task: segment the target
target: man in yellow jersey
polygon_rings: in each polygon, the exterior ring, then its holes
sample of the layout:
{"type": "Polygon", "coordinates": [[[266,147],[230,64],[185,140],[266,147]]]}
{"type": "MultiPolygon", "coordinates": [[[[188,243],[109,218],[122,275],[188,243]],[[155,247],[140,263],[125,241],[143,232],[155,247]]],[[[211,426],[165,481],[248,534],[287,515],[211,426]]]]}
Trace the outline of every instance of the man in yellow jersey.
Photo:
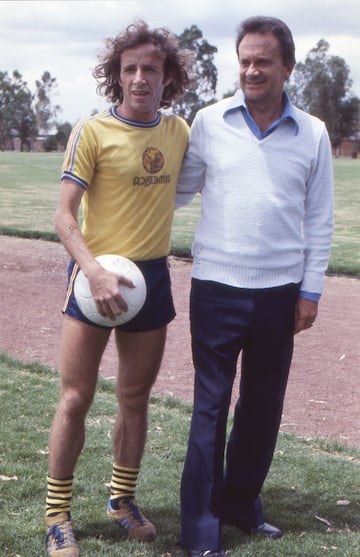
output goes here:
{"type": "Polygon", "coordinates": [[[74,557],[79,555],[70,517],[74,468],[83,446],[85,434],[85,418],[94,396],[100,361],[112,330],[92,324],[80,311],[73,294],[73,282],[80,267],[88,279],[98,312],[113,319],[128,308],[119,291],[119,284],[133,285],[125,276],[118,276],[102,268],[94,257],[108,253],[117,254],[135,261],[144,274],[147,287],[147,297],[143,308],[133,320],[114,329],[119,361],[116,393],[119,406],[113,433],[113,447],[114,459],[107,513],[132,538],[146,542],[155,540],[156,527],[141,513],[135,498],[135,490],[146,439],[148,400],[162,360],[167,325],[175,316],[171,292],[167,257],[169,249],[176,183],[188,140],[188,126],[181,118],[160,114],[159,108],[166,107],[189,86],[190,55],[188,51],[181,50],[174,36],[166,28],[150,29],[146,23],[138,21],[113,39],[108,39],[106,51],[95,68],[94,75],[98,82],[98,90],[114,104],[110,109],[76,123],[70,137],[63,165],[61,191],[55,219],[55,227],[61,241],[71,256],[67,296],[64,306],[61,358],[61,395],[50,432],[48,486],[45,521],[48,528],[46,539],[47,550],[49,557],[74,557]],[[77,219],[81,203],[83,222],[80,230],[77,219]]]}

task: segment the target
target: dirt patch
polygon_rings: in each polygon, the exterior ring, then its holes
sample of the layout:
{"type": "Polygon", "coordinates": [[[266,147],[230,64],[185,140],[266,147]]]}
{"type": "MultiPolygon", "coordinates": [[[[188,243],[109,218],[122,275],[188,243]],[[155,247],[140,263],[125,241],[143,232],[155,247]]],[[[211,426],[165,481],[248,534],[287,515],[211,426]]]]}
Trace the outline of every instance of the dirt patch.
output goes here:
{"type": "MultiPolygon", "coordinates": [[[[284,409],[281,430],[302,436],[327,438],[352,446],[360,447],[360,410],[358,388],[358,378],[360,363],[359,326],[360,302],[360,280],[341,277],[327,277],[325,291],[321,301],[319,314],[315,327],[296,336],[295,349],[284,409]]],[[[68,257],[64,249],[60,244],[36,240],[29,240],[0,236],[0,280],[2,317],[0,349],[13,357],[26,362],[38,361],[54,369],[58,370],[62,318],[60,310],[64,295],[68,257]]],[[[188,304],[191,270],[190,263],[170,258],[171,273],[177,317],[169,327],[167,344],[163,362],[153,393],[162,396],[172,396],[191,403],[193,395],[193,369],[191,361],[188,304]]],[[[102,360],[100,374],[107,378],[116,376],[116,356],[114,344],[111,338],[102,360]]],[[[239,382],[238,377],[234,387],[234,401],[239,382]]]]}

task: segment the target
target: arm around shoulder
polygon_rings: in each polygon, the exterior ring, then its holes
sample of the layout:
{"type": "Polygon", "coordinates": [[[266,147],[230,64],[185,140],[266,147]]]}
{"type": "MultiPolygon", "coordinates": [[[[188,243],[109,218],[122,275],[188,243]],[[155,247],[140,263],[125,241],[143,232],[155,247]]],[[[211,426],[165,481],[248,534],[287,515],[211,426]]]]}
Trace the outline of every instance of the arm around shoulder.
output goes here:
{"type": "Polygon", "coordinates": [[[205,182],[206,164],[203,155],[204,151],[203,146],[203,141],[204,135],[200,130],[200,118],[197,114],[192,125],[190,133],[189,144],[182,164],[176,189],[175,207],[178,208],[190,204],[196,194],[202,190],[205,182]]]}

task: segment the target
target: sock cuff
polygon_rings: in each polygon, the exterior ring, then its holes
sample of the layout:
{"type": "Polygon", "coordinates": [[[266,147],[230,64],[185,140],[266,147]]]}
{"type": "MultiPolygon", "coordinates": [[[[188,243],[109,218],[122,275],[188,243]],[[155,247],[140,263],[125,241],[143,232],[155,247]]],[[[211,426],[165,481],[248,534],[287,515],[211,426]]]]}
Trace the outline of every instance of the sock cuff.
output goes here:
{"type": "Polygon", "coordinates": [[[115,462],[113,465],[113,470],[117,472],[121,472],[136,475],[134,474],[138,474],[140,470],[140,468],[130,468],[118,465],[115,462]]]}
{"type": "Polygon", "coordinates": [[[73,482],[73,476],[67,478],[61,479],[52,478],[52,477],[48,475],[47,478],[47,483],[56,486],[71,486],[73,482]]]}

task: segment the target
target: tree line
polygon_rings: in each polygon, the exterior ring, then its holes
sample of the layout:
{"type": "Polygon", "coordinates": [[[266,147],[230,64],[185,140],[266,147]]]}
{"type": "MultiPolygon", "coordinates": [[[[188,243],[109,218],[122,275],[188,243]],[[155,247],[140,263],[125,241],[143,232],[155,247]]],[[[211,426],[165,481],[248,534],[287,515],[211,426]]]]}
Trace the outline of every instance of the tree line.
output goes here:
{"type": "Polygon", "coordinates": [[[0,71],[0,150],[7,148],[13,148],[15,138],[20,139],[20,151],[31,150],[31,144],[40,133],[46,137],[45,150],[56,150],[58,143],[65,146],[72,127],[70,123],[61,123],[56,120],[61,107],[53,104],[52,97],[57,88],[56,78],[52,77],[49,71],[44,71],[40,79],[35,81],[35,92],[31,92],[19,71],[15,70],[10,76],[7,72],[0,71]],[[56,135],[49,135],[55,126],[56,130],[56,135]]]}
{"type": "MultiPolygon", "coordinates": [[[[320,118],[326,123],[333,148],[338,147],[342,140],[359,131],[360,117],[360,99],[353,94],[349,68],[342,57],[329,55],[329,43],[322,38],[309,52],[304,62],[297,63],[287,86],[287,91],[295,105],[320,118]]],[[[65,147],[73,124],[59,120],[60,106],[53,104],[53,97],[58,87],[57,80],[46,70],[35,84],[35,92],[31,91],[21,75],[16,69],[11,76],[6,72],[0,71],[0,150],[13,148],[14,137],[20,139],[20,150],[31,150],[31,144],[39,134],[45,137],[44,148],[49,151],[65,147]]],[[[217,47],[210,44],[203,36],[202,32],[196,25],[192,25],[177,37],[181,47],[191,49],[194,53],[194,85],[173,107],[174,112],[184,118],[190,125],[199,109],[216,101],[217,71],[214,61],[217,47]]],[[[223,96],[232,95],[239,85],[234,82],[234,88],[223,96]]]]}
{"type": "MultiPolygon", "coordinates": [[[[322,38],[314,48],[310,50],[304,61],[296,64],[288,86],[288,93],[293,103],[300,108],[318,117],[325,122],[333,148],[338,147],[343,139],[351,137],[355,133],[360,134],[360,99],[352,93],[352,81],[350,77],[350,70],[344,59],[338,56],[329,55],[330,44],[322,38]]],[[[360,139],[356,149],[360,150],[360,139]]]]}

